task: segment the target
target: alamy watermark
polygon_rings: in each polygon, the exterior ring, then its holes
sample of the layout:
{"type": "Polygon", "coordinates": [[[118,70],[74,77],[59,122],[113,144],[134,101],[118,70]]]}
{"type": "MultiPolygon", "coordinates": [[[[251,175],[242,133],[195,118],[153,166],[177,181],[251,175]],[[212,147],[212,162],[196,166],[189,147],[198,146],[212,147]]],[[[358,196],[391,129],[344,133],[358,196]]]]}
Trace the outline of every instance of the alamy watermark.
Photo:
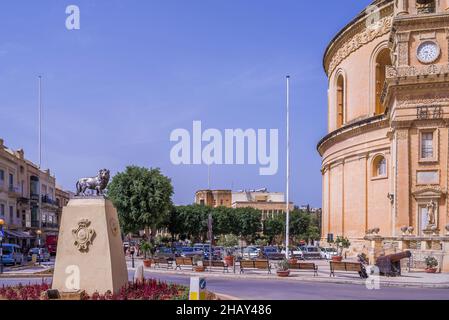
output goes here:
{"type": "Polygon", "coordinates": [[[70,30],[80,30],[80,8],[76,5],[70,5],[66,7],[66,14],[69,15],[66,19],[66,23],[65,24],[67,29],[70,30]]]}
{"type": "Polygon", "coordinates": [[[279,135],[277,129],[225,129],[223,134],[219,129],[208,129],[203,132],[201,121],[193,121],[192,133],[185,129],[176,129],[171,132],[170,141],[177,143],[171,148],[170,157],[172,164],[177,165],[242,165],[246,164],[251,165],[260,165],[259,174],[264,176],[277,174],[278,168],[278,141],[279,135]]]}

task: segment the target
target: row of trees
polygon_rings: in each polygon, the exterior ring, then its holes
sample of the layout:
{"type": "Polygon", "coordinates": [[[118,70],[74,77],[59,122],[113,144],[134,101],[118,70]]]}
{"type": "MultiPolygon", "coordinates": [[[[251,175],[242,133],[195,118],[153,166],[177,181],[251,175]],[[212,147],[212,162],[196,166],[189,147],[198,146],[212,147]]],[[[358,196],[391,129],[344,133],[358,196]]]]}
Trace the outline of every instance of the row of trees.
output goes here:
{"type": "MultiPolygon", "coordinates": [[[[255,242],[260,239],[266,243],[282,243],[285,232],[285,215],[280,214],[269,218],[262,222],[262,215],[260,211],[252,208],[228,208],[224,207],[214,208],[199,205],[173,206],[171,199],[173,192],[171,180],[163,175],[159,169],[149,169],[133,166],[126,168],[125,172],[116,174],[108,188],[108,197],[112,200],[118,211],[121,226],[124,233],[135,233],[144,229],[154,235],[158,229],[163,229],[168,231],[174,239],[178,237],[182,239],[187,238],[195,242],[207,239],[208,228],[207,223],[209,214],[212,214],[213,222],[213,232],[215,236],[233,235],[249,242],[255,242]]],[[[319,222],[318,218],[296,208],[291,212],[290,221],[290,234],[293,239],[300,240],[315,240],[320,238],[319,222]]]]}

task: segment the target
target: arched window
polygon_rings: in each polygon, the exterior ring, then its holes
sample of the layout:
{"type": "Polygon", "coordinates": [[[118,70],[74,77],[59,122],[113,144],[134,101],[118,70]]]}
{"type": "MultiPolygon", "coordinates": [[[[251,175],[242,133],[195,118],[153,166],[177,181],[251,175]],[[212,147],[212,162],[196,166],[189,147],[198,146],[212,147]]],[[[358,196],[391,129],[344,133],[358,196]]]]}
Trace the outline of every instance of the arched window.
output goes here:
{"type": "Polygon", "coordinates": [[[386,177],[387,175],[387,162],[385,157],[383,156],[378,156],[374,159],[373,164],[373,175],[371,175],[375,178],[380,177],[386,177]]]}
{"type": "Polygon", "coordinates": [[[385,108],[382,103],[381,98],[384,85],[386,78],[386,67],[392,65],[390,51],[387,47],[379,52],[376,58],[375,64],[376,72],[376,89],[375,87],[376,92],[375,113],[377,115],[385,113],[385,108]]]}
{"type": "Polygon", "coordinates": [[[436,11],[436,9],[435,0],[417,0],[416,3],[417,13],[420,14],[428,14],[435,13],[436,11]]]}
{"type": "Polygon", "coordinates": [[[343,126],[345,119],[345,86],[344,79],[343,75],[339,75],[337,81],[337,97],[336,95],[337,101],[337,128],[341,128],[343,126]]]}

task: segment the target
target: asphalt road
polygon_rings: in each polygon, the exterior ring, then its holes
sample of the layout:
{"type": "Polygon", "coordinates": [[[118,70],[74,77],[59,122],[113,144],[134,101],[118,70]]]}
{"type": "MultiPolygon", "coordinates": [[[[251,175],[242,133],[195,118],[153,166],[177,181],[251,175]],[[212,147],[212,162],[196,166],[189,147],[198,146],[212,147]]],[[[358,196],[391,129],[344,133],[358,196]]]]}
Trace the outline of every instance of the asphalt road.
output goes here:
{"type": "MultiPolygon", "coordinates": [[[[396,287],[385,287],[378,290],[369,290],[360,285],[352,285],[321,283],[316,282],[312,283],[283,280],[258,280],[226,279],[212,278],[208,279],[206,274],[208,290],[218,293],[232,296],[242,300],[449,300],[449,289],[443,289],[402,288],[396,287]]],[[[190,276],[147,273],[146,278],[154,278],[163,281],[185,285],[189,286],[190,276]]],[[[43,279],[0,279],[0,286],[6,285],[7,286],[22,284],[30,284],[41,283],[42,281],[51,282],[51,278],[43,279]]],[[[132,279],[134,272],[129,272],[130,279],[132,279]]]]}
{"type": "MultiPolygon", "coordinates": [[[[207,280],[207,289],[213,292],[229,295],[244,300],[423,300],[449,300],[449,289],[428,289],[416,288],[382,287],[378,290],[368,290],[365,286],[322,283],[301,283],[297,281],[280,280],[259,280],[223,279],[211,278],[207,280]]],[[[190,277],[178,275],[156,274],[152,273],[145,276],[168,282],[189,285],[190,277]]]]}

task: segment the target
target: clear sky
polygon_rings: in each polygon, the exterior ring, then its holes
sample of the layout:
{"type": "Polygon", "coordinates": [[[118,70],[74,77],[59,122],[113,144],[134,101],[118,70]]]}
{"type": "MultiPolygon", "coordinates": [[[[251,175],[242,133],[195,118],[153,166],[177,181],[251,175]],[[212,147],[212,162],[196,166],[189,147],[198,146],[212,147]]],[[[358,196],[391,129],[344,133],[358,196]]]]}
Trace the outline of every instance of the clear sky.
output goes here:
{"type": "Polygon", "coordinates": [[[254,189],[265,187],[272,191],[285,191],[285,74],[292,77],[291,126],[292,143],[291,198],[297,204],[321,205],[321,186],[320,159],[315,146],[327,129],[327,80],[322,67],[322,57],[327,44],[339,30],[371,1],[335,0],[312,1],[298,0],[151,0],[1,0],[0,8],[0,136],[11,149],[25,148],[25,157],[37,162],[37,75],[44,76],[43,167],[50,168],[63,188],[73,190],[76,178],[95,175],[99,168],[106,167],[114,173],[131,164],[159,168],[172,179],[175,191],[174,202],[179,205],[193,202],[195,189],[207,188],[207,166],[173,166],[170,161],[170,150],[174,144],[169,139],[171,131],[177,128],[192,130],[192,121],[201,120],[204,128],[226,129],[231,128],[278,128],[281,142],[278,174],[274,176],[259,176],[259,165],[229,166],[211,166],[211,188],[254,189]],[[81,29],[69,31],[65,28],[66,7],[72,4],[78,5],[81,11],[81,29]]]}

